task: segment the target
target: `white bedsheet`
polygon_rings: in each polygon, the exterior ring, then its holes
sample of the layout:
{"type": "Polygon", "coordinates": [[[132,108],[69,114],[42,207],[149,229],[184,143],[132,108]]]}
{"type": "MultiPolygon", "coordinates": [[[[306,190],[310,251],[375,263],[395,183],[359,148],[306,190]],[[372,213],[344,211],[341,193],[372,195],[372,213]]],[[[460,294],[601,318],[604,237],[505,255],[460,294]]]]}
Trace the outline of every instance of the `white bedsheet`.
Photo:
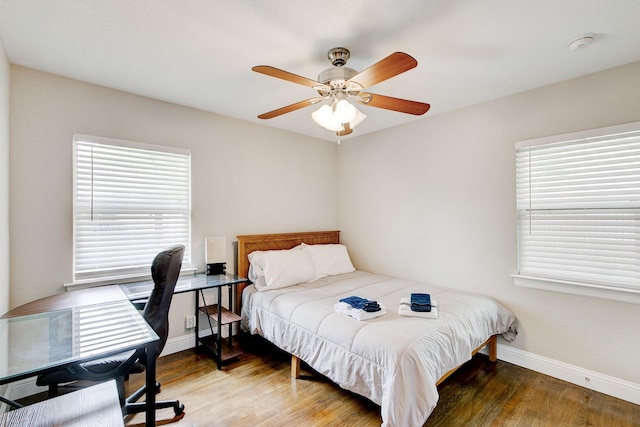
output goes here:
{"type": "Polygon", "coordinates": [[[510,341],[515,336],[516,324],[513,314],[491,298],[402,279],[356,271],[352,273],[324,278],[320,280],[285,288],[258,292],[251,286],[246,289],[243,298],[243,315],[246,319],[245,327],[253,334],[261,335],[282,349],[296,356],[343,388],[364,396],[381,406],[382,425],[387,427],[422,426],[435,407],[438,400],[436,383],[445,373],[470,359],[471,352],[494,334],[501,334],[510,341]],[[334,311],[334,304],[341,298],[352,295],[375,300],[385,305],[388,312],[385,316],[365,321],[359,321],[334,311]],[[427,292],[438,301],[439,319],[427,319],[397,315],[400,297],[407,297],[413,292],[427,292]]]}

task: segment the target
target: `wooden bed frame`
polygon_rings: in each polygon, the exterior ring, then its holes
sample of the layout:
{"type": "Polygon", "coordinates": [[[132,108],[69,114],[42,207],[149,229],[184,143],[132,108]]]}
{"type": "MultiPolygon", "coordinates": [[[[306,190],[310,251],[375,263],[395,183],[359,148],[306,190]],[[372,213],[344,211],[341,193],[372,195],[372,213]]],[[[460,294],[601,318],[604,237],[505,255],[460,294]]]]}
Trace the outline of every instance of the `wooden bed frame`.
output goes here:
{"type": "MultiPolygon", "coordinates": [[[[335,244],[340,243],[340,231],[335,230],[331,231],[325,231],[303,232],[270,234],[242,235],[237,236],[238,242],[238,275],[245,278],[248,278],[249,264],[248,255],[254,251],[283,250],[290,249],[302,243],[311,244],[335,244]]],[[[248,284],[240,284],[236,286],[237,294],[238,307],[241,307],[241,298],[243,290],[248,284]]]]}
{"type": "MultiPolygon", "coordinates": [[[[244,277],[248,277],[249,264],[248,255],[252,252],[258,250],[264,251],[269,250],[281,250],[290,249],[302,243],[311,244],[335,244],[340,243],[340,231],[336,230],[330,231],[319,231],[272,234],[238,235],[238,275],[244,277]]],[[[497,338],[494,334],[488,340],[472,351],[471,356],[475,355],[479,351],[488,346],[489,358],[492,362],[497,362],[497,338]]],[[[300,375],[300,359],[296,356],[292,354],[291,369],[291,376],[298,379],[300,375]]],[[[242,299],[242,291],[248,284],[240,284],[236,286],[237,290],[238,312],[239,312],[242,299]]],[[[438,385],[455,372],[460,367],[456,367],[444,375],[437,381],[436,385],[438,385]]]]}

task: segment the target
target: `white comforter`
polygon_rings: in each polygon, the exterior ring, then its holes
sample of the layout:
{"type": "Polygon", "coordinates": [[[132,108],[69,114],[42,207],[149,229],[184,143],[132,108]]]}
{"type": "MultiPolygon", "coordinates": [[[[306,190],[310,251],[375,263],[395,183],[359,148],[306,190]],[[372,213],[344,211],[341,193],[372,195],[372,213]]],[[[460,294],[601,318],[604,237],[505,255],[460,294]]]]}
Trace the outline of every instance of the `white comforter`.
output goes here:
{"type": "Polygon", "coordinates": [[[471,352],[494,334],[501,334],[510,341],[515,335],[515,319],[512,313],[490,298],[402,279],[356,271],[351,273],[326,278],[286,288],[258,292],[248,287],[243,298],[243,315],[247,320],[245,325],[252,334],[260,334],[282,349],[296,356],[343,388],[364,396],[381,406],[382,425],[390,427],[422,426],[435,407],[438,400],[436,383],[445,373],[470,359],[471,352]],[[334,311],[334,304],[341,298],[353,295],[373,299],[387,307],[388,315],[367,321],[359,321],[334,311]],[[397,314],[400,298],[409,296],[413,292],[427,292],[438,302],[439,314],[437,320],[412,317],[404,317],[397,314]]]}

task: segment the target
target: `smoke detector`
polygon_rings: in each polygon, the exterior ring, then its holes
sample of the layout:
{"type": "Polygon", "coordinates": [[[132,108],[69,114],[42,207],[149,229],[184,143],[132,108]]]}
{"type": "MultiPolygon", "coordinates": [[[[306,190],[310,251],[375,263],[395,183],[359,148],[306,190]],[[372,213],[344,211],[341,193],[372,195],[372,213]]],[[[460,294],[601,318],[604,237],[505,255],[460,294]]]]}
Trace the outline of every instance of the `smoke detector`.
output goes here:
{"type": "Polygon", "coordinates": [[[595,38],[595,34],[589,33],[590,34],[585,34],[575,39],[568,43],[568,48],[573,51],[577,51],[586,49],[594,42],[595,38]]]}

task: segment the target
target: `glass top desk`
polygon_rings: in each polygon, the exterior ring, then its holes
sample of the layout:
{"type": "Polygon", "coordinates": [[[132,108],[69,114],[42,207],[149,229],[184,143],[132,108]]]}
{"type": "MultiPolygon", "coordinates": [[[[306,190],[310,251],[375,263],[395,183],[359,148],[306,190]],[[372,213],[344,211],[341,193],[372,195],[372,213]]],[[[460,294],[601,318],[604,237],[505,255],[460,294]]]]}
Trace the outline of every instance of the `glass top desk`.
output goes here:
{"type": "Polygon", "coordinates": [[[146,425],[151,426],[155,425],[155,395],[154,391],[157,335],[131,303],[126,299],[95,304],[40,312],[39,313],[0,318],[0,384],[3,384],[53,371],[69,365],[115,354],[133,349],[146,348],[146,375],[147,391],[146,400],[149,404],[146,413],[146,425]]]}
{"type": "MultiPolygon", "coordinates": [[[[228,286],[240,283],[246,283],[248,280],[242,277],[232,274],[207,275],[205,274],[189,274],[184,276],[180,276],[175,286],[174,294],[197,291],[223,286],[228,286]]],[[[126,296],[129,300],[133,300],[147,298],[155,286],[153,280],[147,280],[136,282],[126,283],[119,285],[126,296]]]]}
{"type": "MultiPolygon", "coordinates": [[[[232,324],[240,322],[241,317],[235,313],[236,309],[234,302],[234,296],[233,287],[238,284],[248,282],[248,279],[232,274],[220,274],[216,275],[197,274],[182,276],[178,280],[174,293],[195,292],[195,347],[196,351],[200,345],[211,354],[216,361],[218,369],[222,369],[222,362],[242,354],[241,348],[233,343],[232,324]],[[211,336],[204,337],[200,336],[200,313],[205,315],[211,331],[211,336]],[[205,297],[204,290],[217,288],[217,304],[208,305],[205,297]],[[222,290],[225,286],[229,289],[227,307],[223,307],[222,300],[222,290]],[[222,326],[229,326],[228,338],[223,343],[222,334],[222,326]],[[214,326],[212,322],[215,322],[215,331],[214,326]]],[[[145,281],[128,283],[119,285],[129,300],[142,299],[148,297],[153,289],[155,283],[151,280],[145,281]]]]}

